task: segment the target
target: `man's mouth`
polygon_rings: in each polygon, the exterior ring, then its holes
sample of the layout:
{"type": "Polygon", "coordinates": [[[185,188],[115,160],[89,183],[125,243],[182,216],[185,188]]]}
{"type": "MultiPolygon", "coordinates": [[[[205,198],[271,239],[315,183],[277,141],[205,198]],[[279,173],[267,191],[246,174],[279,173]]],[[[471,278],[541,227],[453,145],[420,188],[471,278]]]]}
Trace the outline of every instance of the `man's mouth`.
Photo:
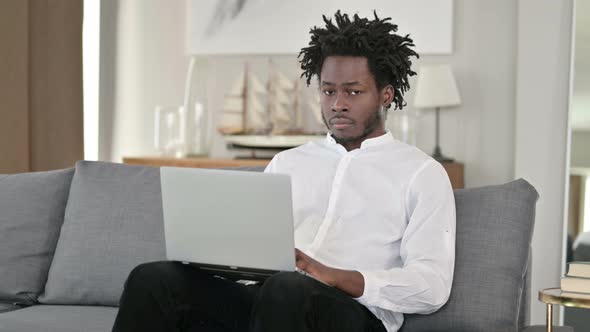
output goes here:
{"type": "Polygon", "coordinates": [[[337,117],[330,119],[330,123],[334,129],[345,129],[351,126],[352,126],[353,122],[351,119],[340,117],[337,117]]]}

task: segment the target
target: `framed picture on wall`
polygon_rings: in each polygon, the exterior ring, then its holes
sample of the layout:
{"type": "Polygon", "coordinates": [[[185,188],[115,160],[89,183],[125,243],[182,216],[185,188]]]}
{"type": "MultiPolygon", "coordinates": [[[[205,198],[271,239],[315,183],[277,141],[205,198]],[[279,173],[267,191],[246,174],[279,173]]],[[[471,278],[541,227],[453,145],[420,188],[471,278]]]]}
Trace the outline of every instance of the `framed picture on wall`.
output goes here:
{"type": "Polygon", "coordinates": [[[350,15],[357,13],[363,17],[373,17],[373,9],[380,18],[391,17],[393,23],[399,26],[398,34],[402,35],[409,34],[414,41],[418,54],[451,54],[453,50],[453,0],[363,0],[361,9],[358,1],[346,0],[228,0],[187,0],[186,46],[188,54],[201,55],[226,54],[297,54],[301,48],[308,44],[310,27],[323,25],[321,20],[322,16],[332,17],[338,9],[350,15]]]}

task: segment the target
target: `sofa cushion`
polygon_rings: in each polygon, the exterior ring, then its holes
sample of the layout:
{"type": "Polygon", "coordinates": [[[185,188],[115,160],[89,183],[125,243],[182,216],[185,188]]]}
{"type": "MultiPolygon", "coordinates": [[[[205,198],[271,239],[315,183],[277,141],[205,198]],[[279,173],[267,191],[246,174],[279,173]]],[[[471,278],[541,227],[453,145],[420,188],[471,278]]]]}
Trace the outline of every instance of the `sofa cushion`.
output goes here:
{"type": "Polygon", "coordinates": [[[117,305],[125,281],[132,268],[141,263],[164,259],[165,252],[159,168],[126,165],[110,163],[81,161],[77,163],[61,233],[49,274],[44,294],[40,295],[39,302],[49,304],[60,304],[117,305]]]}
{"type": "Polygon", "coordinates": [[[109,307],[75,306],[64,306],[38,305],[6,313],[0,314],[0,332],[29,332],[33,331],[54,332],[110,332],[112,328],[117,312],[117,308],[109,307]]]}
{"type": "MultiPolygon", "coordinates": [[[[533,326],[529,326],[519,331],[521,332],[543,332],[547,331],[547,327],[544,325],[537,325],[533,326]]],[[[567,326],[553,326],[553,332],[574,332],[574,328],[567,326]]]]}
{"type": "Polygon", "coordinates": [[[12,304],[6,303],[0,303],[0,313],[2,313],[19,309],[21,307],[16,306],[12,304]]]}
{"type": "Polygon", "coordinates": [[[64,217],[64,213],[74,169],[7,175],[0,175],[0,302],[11,303],[33,304],[43,290],[64,217]]]}
{"type": "Polygon", "coordinates": [[[538,196],[534,188],[524,180],[520,179],[503,185],[459,190],[455,190],[455,197],[457,213],[456,238],[456,258],[454,278],[450,297],[447,303],[438,311],[430,315],[406,315],[401,332],[420,331],[516,331],[518,327],[519,310],[534,223],[535,206],[538,196]]]}

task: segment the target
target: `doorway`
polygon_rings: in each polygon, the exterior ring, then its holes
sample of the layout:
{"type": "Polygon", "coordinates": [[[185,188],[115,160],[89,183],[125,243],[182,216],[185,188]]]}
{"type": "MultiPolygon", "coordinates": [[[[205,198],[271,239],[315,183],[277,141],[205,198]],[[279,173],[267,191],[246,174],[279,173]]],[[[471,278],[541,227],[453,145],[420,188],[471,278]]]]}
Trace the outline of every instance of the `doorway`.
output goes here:
{"type": "MultiPolygon", "coordinates": [[[[590,262],[590,1],[576,1],[575,8],[574,55],[571,109],[570,131],[571,143],[570,147],[569,192],[566,240],[565,262],[578,261],[590,262]]],[[[587,310],[567,307],[564,310],[564,324],[573,327],[575,331],[584,331],[590,327],[590,316],[587,310]]]]}

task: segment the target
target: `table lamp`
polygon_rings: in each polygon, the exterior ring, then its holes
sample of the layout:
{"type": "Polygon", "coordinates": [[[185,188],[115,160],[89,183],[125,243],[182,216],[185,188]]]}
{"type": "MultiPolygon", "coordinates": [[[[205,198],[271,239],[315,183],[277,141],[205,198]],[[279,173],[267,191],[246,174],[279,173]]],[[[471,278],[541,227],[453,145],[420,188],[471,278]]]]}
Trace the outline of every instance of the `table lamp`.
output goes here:
{"type": "Polygon", "coordinates": [[[436,145],[432,157],[439,162],[452,162],[453,158],[448,158],[443,155],[439,143],[440,126],[439,115],[440,109],[447,109],[450,107],[460,105],[461,101],[455,80],[450,65],[443,64],[441,65],[425,65],[419,68],[416,86],[416,91],[414,101],[414,106],[418,108],[433,109],[436,111],[436,145]]]}

